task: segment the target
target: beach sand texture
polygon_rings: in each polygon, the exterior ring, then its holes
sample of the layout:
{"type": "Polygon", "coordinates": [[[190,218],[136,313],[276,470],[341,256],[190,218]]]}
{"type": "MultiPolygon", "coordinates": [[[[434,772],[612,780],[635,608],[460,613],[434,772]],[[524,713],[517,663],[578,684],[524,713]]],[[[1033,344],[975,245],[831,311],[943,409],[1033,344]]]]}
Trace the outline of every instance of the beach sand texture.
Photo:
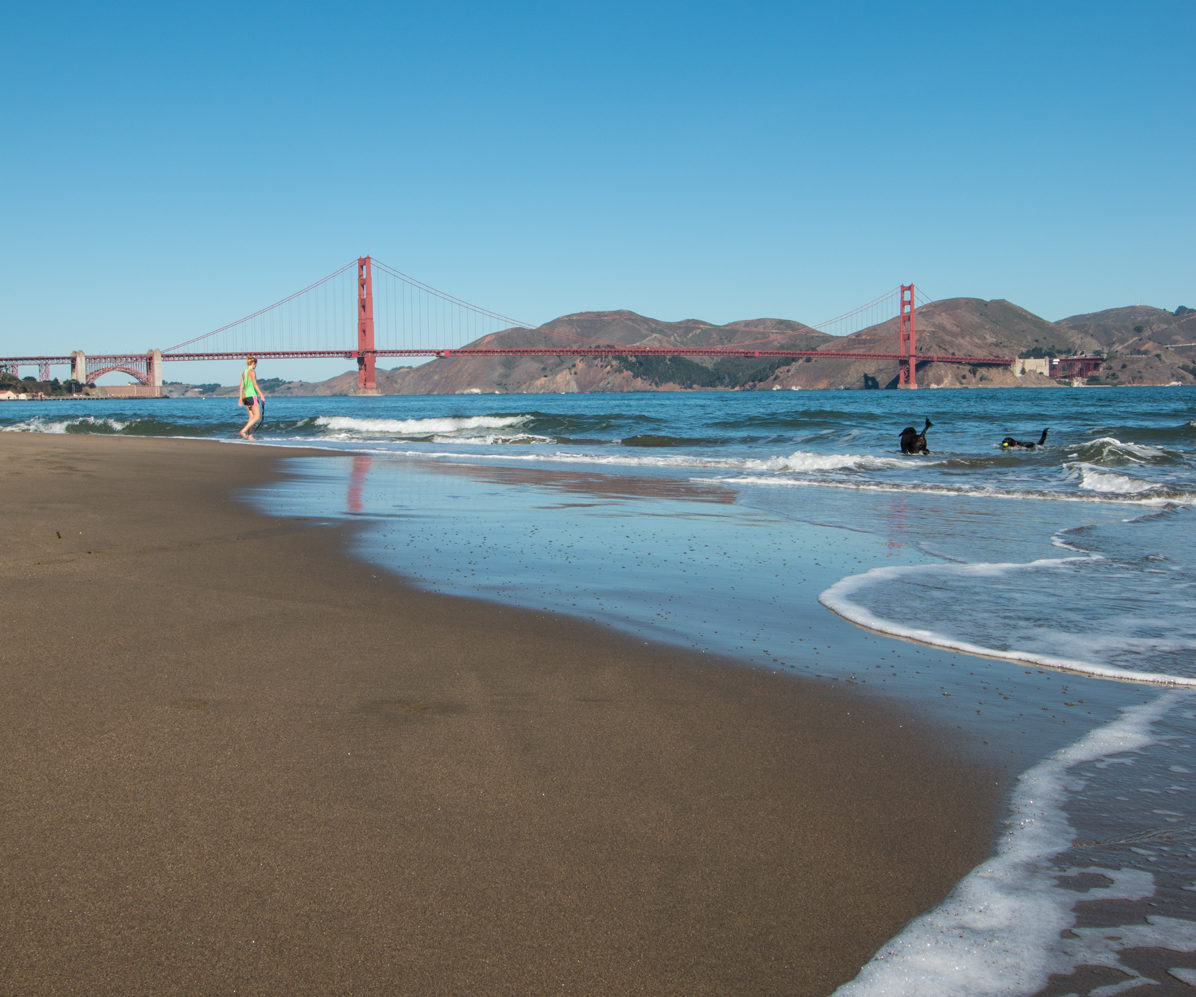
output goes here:
{"type": "Polygon", "coordinates": [[[0,652],[0,994],[298,993],[345,994],[828,994],[914,915],[936,904],[989,850],[998,813],[1000,777],[959,762],[935,734],[843,690],[664,648],[562,618],[418,592],[343,554],[338,529],[264,516],[234,498],[236,490],[286,471],[284,450],[181,440],[0,434],[5,479],[0,489],[4,639],[0,652]]]}

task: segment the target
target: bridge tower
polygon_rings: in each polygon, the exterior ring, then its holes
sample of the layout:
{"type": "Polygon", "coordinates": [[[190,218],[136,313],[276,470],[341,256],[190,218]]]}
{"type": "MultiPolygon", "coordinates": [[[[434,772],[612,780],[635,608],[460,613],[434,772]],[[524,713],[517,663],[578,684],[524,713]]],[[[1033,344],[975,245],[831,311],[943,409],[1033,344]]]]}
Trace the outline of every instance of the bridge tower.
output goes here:
{"type": "Polygon", "coordinates": [[[356,355],[358,366],[358,394],[376,394],[375,368],[376,356],[375,350],[372,283],[372,261],[370,256],[358,258],[358,339],[356,355]]]}
{"type": "Polygon", "coordinates": [[[916,389],[916,359],[914,285],[909,285],[901,285],[899,351],[901,358],[899,362],[899,375],[898,388],[916,389]]]}
{"type": "Polygon", "coordinates": [[[146,358],[147,385],[151,388],[150,397],[161,397],[163,393],[162,356],[161,350],[155,348],[147,351],[146,358]]]}

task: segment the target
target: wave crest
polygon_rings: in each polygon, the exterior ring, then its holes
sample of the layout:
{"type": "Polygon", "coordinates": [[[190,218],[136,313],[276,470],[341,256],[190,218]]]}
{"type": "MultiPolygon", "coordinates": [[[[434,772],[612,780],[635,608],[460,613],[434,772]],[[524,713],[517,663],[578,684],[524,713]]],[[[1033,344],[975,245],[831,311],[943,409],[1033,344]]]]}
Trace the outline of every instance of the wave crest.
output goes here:
{"type": "MultiPolygon", "coordinates": [[[[818,601],[842,618],[871,631],[965,653],[1019,662],[1102,678],[1159,685],[1195,687],[1196,628],[1187,612],[1160,614],[1157,607],[1168,600],[1176,606],[1175,583],[1184,581],[1184,572],[1134,573],[1135,591],[1132,599],[1125,594],[1126,564],[1095,553],[1071,557],[1041,559],[1026,563],[986,563],[885,566],[845,578],[821,593],[818,601]],[[1060,590],[1083,592],[1083,597],[1062,605],[1052,598],[1060,590]],[[1052,606],[1050,619],[1043,618],[1041,606],[1052,606]],[[919,608],[913,618],[907,610],[912,604],[919,608]]],[[[1196,607],[1193,597],[1178,598],[1178,604],[1196,607]]]]}
{"type": "Polygon", "coordinates": [[[367,439],[386,438],[431,439],[441,437],[456,437],[517,428],[526,422],[525,415],[503,416],[445,417],[406,419],[365,418],[344,416],[319,416],[312,421],[313,428],[341,439],[367,439]]]}

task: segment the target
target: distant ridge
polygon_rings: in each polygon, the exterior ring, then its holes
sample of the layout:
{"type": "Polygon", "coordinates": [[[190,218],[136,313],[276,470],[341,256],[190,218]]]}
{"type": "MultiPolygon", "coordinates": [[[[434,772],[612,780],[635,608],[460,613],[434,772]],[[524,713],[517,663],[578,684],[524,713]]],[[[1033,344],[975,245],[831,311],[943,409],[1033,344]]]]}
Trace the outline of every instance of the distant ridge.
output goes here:
{"type": "MultiPolygon", "coordinates": [[[[892,361],[825,359],[814,360],[661,358],[521,357],[486,358],[448,356],[416,366],[377,371],[378,388],[385,394],[525,393],[886,388],[896,387],[897,367],[892,361]]],[[[1182,307],[1173,312],[1141,306],[1112,309],[1050,322],[1005,299],[950,298],[919,307],[915,316],[918,353],[984,356],[1106,354],[1108,359],[1098,380],[1113,385],[1196,383],[1196,311],[1182,307]]],[[[728,347],[748,345],[777,348],[863,352],[897,352],[899,321],[895,318],[844,337],[834,337],[796,321],[764,317],[716,325],[695,318],[670,323],[625,310],[574,313],[559,317],[535,330],[509,329],[470,342],[473,347],[507,347],[548,342],[560,345],[638,345],[664,347],[728,347]]],[[[1043,386],[1057,383],[1037,373],[1020,377],[1005,368],[920,363],[917,376],[920,387],[982,387],[1043,386]]],[[[357,388],[355,370],[316,384],[302,382],[280,386],[278,394],[350,394],[357,388]]]]}

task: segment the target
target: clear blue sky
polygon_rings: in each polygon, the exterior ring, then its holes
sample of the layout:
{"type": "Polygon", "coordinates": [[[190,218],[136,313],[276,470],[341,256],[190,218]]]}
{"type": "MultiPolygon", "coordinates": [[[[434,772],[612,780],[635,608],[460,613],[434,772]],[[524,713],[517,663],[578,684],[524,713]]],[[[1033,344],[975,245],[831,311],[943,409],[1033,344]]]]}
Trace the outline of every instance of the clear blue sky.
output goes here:
{"type": "Polygon", "coordinates": [[[719,323],[765,315],[818,323],[911,280],[929,297],[1006,298],[1048,319],[1129,304],[1196,307],[1196,4],[1188,0],[1015,0],[999,4],[839,2],[392,2],[22,3],[0,0],[0,190],[0,355],[143,349],[174,344],[251,313],[365,254],[468,301],[539,324],[577,310],[625,308],[666,320],[696,317],[719,323]]]}

